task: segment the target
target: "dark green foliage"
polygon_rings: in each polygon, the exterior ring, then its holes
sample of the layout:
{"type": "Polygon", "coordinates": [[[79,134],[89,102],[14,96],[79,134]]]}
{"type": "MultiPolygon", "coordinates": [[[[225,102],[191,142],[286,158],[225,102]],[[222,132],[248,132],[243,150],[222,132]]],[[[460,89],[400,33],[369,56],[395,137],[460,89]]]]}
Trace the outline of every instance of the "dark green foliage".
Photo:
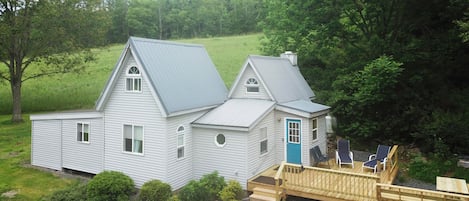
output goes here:
{"type": "Polygon", "coordinates": [[[112,171],[105,171],[98,174],[88,183],[87,192],[88,200],[99,201],[103,200],[112,201],[120,201],[129,200],[129,196],[130,196],[134,189],[134,183],[132,179],[128,176],[120,172],[112,171]]]}
{"type": "Polygon", "coordinates": [[[469,80],[469,45],[463,41],[467,42],[469,1],[456,1],[438,0],[429,2],[420,0],[396,1],[330,1],[326,0],[296,1],[264,0],[266,10],[265,19],[260,24],[265,34],[262,50],[267,54],[276,55],[288,49],[298,53],[301,70],[317,95],[316,101],[331,105],[338,118],[339,135],[352,138],[356,141],[367,141],[371,139],[377,142],[386,143],[410,144],[415,143],[426,150],[463,154],[469,154],[469,150],[465,147],[469,142],[469,125],[467,120],[469,80]],[[389,55],[395,63],[401,63],[399,73],[377,68],[364,76],[363,66],[371,63],[383,55],[389,55]],[[360,80],[371,75],[372,79],[360,80]]]}
{"type": "Polygon", "coordinates": [[[204,186],[199,181],[191,180],[188,184],[181,189],[178,195],[179,200],[184,201],[209,201],[209,189],[208,189],[204,186]]]}
{"type": "Polygon", "coordinates": [[[218,200],[218,194],[226,185],[224,178],[225,177],[219,176],[217,171],[214,171],[214,172],[203,176],[200,180],[201,185],[208,189],[209,195],[209,200],[218,200]]]}
{"type": "Polygon", "coordinates": [[[226,186],[219,192],[219,196],[222,201],[229,201],[242,200],[243,198],[243,190],[239,182],[234,180],[230,180],[226,186]]]}
{"type": "Polygon", "coordinates": [[[52,201],[86,201],[87,199],[87,188],[86,184],[80,183],[76,183],[62,190],[57,191],[52,194],[47,200],[52,201]]]}
{"type": "Polygon", "coordinates": [[[158,180],[152,180],[143,184],[142,189],[141,187],[140,192],[138,198],[139,201],[165,201],[169,200],[172,196],[171,186],[158,180]]]}
{"type": "Polygon", "coordinates": [[[199,181],[191,180],[187,185],[182,188],[178,195],[181,201],[210,201],[219,200],[219,193],[226,185],[225,180],[224,182],[224,177],[219,176],[217,171],[214,171],[213,173],[205,175],[199,181]]]}
{"type": "Polygon", "coordinates": [[[433,158],[432,160],[428,160],[428,161],[421,156],[417,156],[410,162],[409,167],[409,176],[420,180],[426,182],[432,183],[436,183],[436,176],[440,176],[445,174],[446,173],[452,168],[454,168],[455,164],[455,160],[448,160],[433,158]]]}

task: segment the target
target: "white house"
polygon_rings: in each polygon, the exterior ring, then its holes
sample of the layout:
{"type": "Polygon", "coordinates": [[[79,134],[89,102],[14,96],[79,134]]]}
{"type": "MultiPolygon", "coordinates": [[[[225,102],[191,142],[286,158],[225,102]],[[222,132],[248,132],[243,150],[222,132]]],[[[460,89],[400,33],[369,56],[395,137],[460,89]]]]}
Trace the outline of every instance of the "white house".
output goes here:
{"type": "Polygon", "coordinates": [[[32,147],[31,164],[57,170],[68,169],[96,174],[104,170],[120,171],[130,176],[138,186],[152,179],[158,179],[168,183],[175,189],[179,189],[192,180],[217,170],[226,179],[236,179],[245,188],[248,179],[268,168],[283,161],[307,165],[311,163],[309,153],[310,148],[317,145],[326,153],[326,115],[330,107],[311,102],[315,95],[301,74],[296,64],[296,55],[288,51],[280,57],[249,56],[230,91],[227,90],[221,78],[203,46],[131,37],[128,42],[96,104],[96,109],[89,111],[71,111],[31,115],[32,125],[32,147]]]}

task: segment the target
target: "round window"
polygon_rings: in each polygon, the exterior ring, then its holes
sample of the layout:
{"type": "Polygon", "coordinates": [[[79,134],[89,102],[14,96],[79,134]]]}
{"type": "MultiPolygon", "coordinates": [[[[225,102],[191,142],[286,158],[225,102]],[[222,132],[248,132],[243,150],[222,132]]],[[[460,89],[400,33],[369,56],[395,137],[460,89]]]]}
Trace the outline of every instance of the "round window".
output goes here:
{"type": "Polygon", "coordinates": [[[224,135],[222,134],[218,134],[215,138],[215,142],[217,146],[222,147],[226,144],[226,140],[224,135]]]}

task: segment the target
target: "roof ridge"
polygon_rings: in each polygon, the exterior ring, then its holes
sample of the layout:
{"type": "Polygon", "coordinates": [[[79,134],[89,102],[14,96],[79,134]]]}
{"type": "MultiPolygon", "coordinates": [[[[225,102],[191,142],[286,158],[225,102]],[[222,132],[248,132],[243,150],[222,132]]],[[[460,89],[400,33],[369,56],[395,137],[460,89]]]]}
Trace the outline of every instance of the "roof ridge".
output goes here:
{"type": "Polygon", "coordinates": [[[256,55],[249,55],[250,58],[259,58],[264,59],[279,60],[289,60],[286,58],[272,56],[256,55]]]}
{"type": "Polygon", "coordinates": [[[179,42],[166,40],[153,39],[137,37],[133,36],[132,35],[129,39],[129,41],[133,41],[131,42],[138,41],[144,42],[157,43],[171,45],[185,46],[196,47],[204,47],[202,44],[186,43],[179,42]]]}

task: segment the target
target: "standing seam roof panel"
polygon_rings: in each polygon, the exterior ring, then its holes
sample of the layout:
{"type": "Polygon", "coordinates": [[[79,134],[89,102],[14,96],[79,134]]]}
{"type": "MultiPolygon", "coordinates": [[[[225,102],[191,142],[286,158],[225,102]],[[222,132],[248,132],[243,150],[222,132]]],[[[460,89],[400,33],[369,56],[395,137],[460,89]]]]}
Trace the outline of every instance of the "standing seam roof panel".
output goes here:
{"type": "Polygon", "coordinates": [[[176,112],[221,104],[226,100],[227,94],[227,89],[204,47],[200,45],[187,44],[147,39],[132,37],[130,39],[132,47],[135,53],[134,55],[138,58],[147,73],[151,83],[156,90],[166,110],[169,114],[176,112]]]}

